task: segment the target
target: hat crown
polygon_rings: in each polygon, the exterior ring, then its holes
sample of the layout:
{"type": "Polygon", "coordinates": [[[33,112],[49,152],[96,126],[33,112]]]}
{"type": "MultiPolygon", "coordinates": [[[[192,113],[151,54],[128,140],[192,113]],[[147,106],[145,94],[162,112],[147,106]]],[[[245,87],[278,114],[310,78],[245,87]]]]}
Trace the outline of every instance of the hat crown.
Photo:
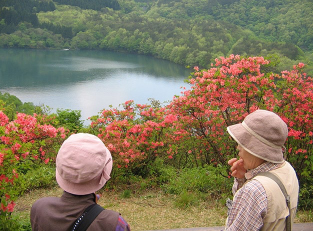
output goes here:
{"type": "Polygon", "coordinates": [[[229,126],[227,130],[234,140],[248,152],[253,155],[263,160],[275,163],[282,163],[284,160],[283,156],[284,144],[287,138],[288,134],[288,129],[286,123],[276,114],[272,112],[265,110],[257,110],[245,117],[244,121],[241,123],[229,126]]]}
{"type": "Polygon", "coordinates": [[[57,181],[61,188],[70,193],[78,195],[82,195],[94,192],[101,188],[110,177],[110,175],[112,168],[112,157],[110,152],[99,138],[93,135],[85,133],[79,133],[70,136],[62,145],[59,150],[56,160],[56,169],[57,181]]]}
{"type": "Polygon", "coordinates": [[[63,179],[67,180],[74,183],[80,183],[85,182],[91,180],[100,174],[105,164],[106,158],[106,151],[103,144],[93,139],[80,139],[78,144],[78,140],[74,139],[69,139],[64,142],[59,151],[57,158],[56,167],[63,179]]]}
{"type": "Polygon", "coordinates": [[[252,113],[247,116],[244,120],[244,121],[249,128],[258,135],[260,136],[269,142],[277,146],[283,146],[285,142],[288,135],[288,130],[287,126],[283,120],[276,114],[272,112],[266,110],[262,110],[260,109],[252,113]]]}

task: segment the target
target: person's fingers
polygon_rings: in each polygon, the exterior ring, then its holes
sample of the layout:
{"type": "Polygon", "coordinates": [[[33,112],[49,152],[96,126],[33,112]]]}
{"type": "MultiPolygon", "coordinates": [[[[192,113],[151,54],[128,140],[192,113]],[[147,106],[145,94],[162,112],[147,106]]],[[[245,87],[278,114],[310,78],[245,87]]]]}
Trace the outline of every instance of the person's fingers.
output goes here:
{"type": "Polygon", "coordinates": [[[243,159],[239,159],[236,163],[237,165],[242,166],[243,166],[244,160],[243,159]]]}
{"type": "Polygon", "coordinates": [[[237,168],[242,166],[243,162],[242,160],[239,160],[235,159],[237,160],[233,162],[232,165],[231,169],[232,171],[236,169],[237,169],[237,168]]]}
{"type": "Polygon", "coordinates": [[[237,160],[237,158],[233,158],[229,160],[228,163],[231,167],[237,160]]]}
{"type": "Polygon", "coordinates": [[[230,169],[232,172],[236,170],[237,168],[237,166],[236,161],[231,167],[230,169]]]}

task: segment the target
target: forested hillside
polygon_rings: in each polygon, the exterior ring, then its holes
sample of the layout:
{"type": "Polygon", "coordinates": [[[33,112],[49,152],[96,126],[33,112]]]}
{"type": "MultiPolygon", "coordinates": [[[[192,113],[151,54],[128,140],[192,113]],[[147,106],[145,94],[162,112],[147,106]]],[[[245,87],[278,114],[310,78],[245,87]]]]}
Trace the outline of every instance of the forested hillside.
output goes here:
{"type": "Polygon", "coordinates": [[[278,41],[295,44],[306,51],[313,51],[313,25],[312,21],[313,15],[313,1],[311,0],[304,1],[286,0],[272,1],[274,0],[263,0],[261,1],[238,1],[225,9],[220,6],[214,17],[221,20],[234,23],[235,24],[241,26],[254,32],[258,37],[272,41],[278,41]]]}
{"type": "Polygon", "coordinates": [[[77,6],[83,9],[89,9],[98,10],[102,8],[108,7],[113,9],[115,10],[119,10],[120,8],[120,6],[117,0],[87,0],[89,1],[83,0],[54,0],[54,2],[61,4],[76,6],[77,6]]]}
{"type": "Polygon", "coordinates": [[[305,71],[309,73],[313,70],[310,63],[313,59],[313,25],[311,21],[313,9],[313,0],[266,0],[262,1],[252,0],[141,0],[74,1],[70,0],[41,1],[29,0],[25,1],[7,0],[0,0],[0,47],[43,48],[98,49],[110,50],[143,54],[160,58],[191,67],[196,65],[207,68],[216,57],[236,54],[253,56],[258,55],[269,57],[277,65],[275,71],[283,70],[300,61],[309,64],[305,71]],[[12,17],[19,14],[19,19],[12,17]]]}
{"type": "Polygon", "coordinates": [[[149,12],[162,17],[173,18],[178,18],[187,17],[192,19],[196,19],[200,22],[205,17],[211,17],[215,20],[219,20],[234,24],[252,31],[260,38],[275,42],[283,42],[295,44],[305,50],[313,50],[313,25],[312,21],[313,13],[313,0],[306,0],[302,1],[296,0],[264,0],[260,1],[256,0],[193,0],[195,1],[185,0],[176,1],[174,0],[159,0],[157,5],[160,7],[154,7],[149,12]]]}

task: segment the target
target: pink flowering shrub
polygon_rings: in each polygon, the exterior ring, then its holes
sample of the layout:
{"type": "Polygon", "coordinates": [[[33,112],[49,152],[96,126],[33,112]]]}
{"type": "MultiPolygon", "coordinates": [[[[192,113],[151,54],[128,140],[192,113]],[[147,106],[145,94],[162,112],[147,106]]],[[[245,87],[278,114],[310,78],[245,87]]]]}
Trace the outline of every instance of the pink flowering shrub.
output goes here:
{"type": "Polygon", "coordinates": [[[170,114],[166,114],[166,109],[161,107],[159,108],[154,108],[149,105],[134,105],[133,101],[128,101],[123,104],[123,109],[119,110],[117,109],[103,110],[101,115],[92,121],[91,126],[92,131],[104,142],[112,154],[116,168],[125,168],[138,169],[147,167],[148,163],[152,162],[158,157],[163,157],[167,155],[166,151],[171,143],[168,139],[167,133],[172,131],[172,124],[177,120],[176,116],[170,114]]]}
{"type": "Polygon", "coordinates": [[[260,67],[269,63],[262,57],[251,57],[244,60],[238,56],[231,55],[230,57],[217,59],[215,64],[208,70],[200,71],[196,66],[194,76],[190,79],[191,89],[183,92],[182,96],[175,98],[168,107],[172,113],[177,115],[180,119],[179,129],[182,134],[189,134],[181,137],[181,143],[190,145],[190,151],[188,154],[194,153],[194,159],[206,164],[226,164],[226,162],[234,152],[233,145],[226,131],[226,127],[232,124],[242,121],[245,116],[258,108],[264,108],[272,110],[277,102],[277,100],[274,96],[276,86],[275,83],[276,77],[268,74],[266,75],[260,72],[260,67]]]}
{"type": "Polygon", "coordinates": [[[33,164],[47,164],[51,161],[54,161],[58,147],[65,137],[66,134],[63,128],[56,128],[50,125],[49,124],[49,118],[42,115],[36,115],[32,116],[21,113],[18,113],[16,119],[10,122],[8,118],[1,110],[0,112],[0,216],[6,216],[6,213],[11,213],[13,210],[15,205],[14,201],[17,195],[14,186],[14,181],[19,177],[19,171],[23,171],[23,168],[31,166],[33,164]]]}
{"type": "Polygon", "coordinates": [[[313,81],[312,77],[308,77],[305,73],[302,73],[303,63],[300,63],[292,68],[294,70],[281,72],[283,81],[279,84],[278,93],[281,99],[275,110],[277,111],[288,125],[289,129],[288,139],[286,145],[286,157],[293,165],[296,169],[299,177],[302,180],[312,177],[313,164],[313,85],[313,81]]]}
{"type": "Polygon", "coordinates": [[[294,67],[292,71],[285,71],[280,74],[266,73],[261,73],[261,67],[265,67],[270,62],[261,57],[242,58],[238,56],[231,55],[230,57],[217,59],[210,70],[199,71],[196,66],[194,76],[190,79],[191,89],[184,92],[182,96],[176,98],[169,106],[171,113],[175,114],[181,121],[179,129],[183,129],[189,136],[184,137],[185,143],[195,143],[192,151],[197,153],[197,158],[206,163],[225,164],[231,155],[236,155],[235,144],[226,131],[226,127],[242,121],[245,116],[257,109],[265,109],[276,112],[287,124],[289,128],[289,136],[286,143],[285,159],[295,166],[300,182],[312,177],[313,161],[312,151],[313,135],[313,83],[312,78],[301,72],[305,64],[301,63],[294,67]]]}
{"type": "Polygon", "coordinates": [[[275,112],[285,120],[289,127],[289,136],[287,143],[286,159],[296,168],[299,178],[312,174],[312,130],[312,95],[312,79],[300,71],[305,65],[301,63],[290,72],[286,71],[280,74],[262,73],[261,70],[266,68],[269,62],[262,57],[253,57],[243,58],[237,55],[231,55],[226,58],[222,57],[217,59],[210,69],[200,71],[196,66],[193,78],[188,79],[192,89],[183,91],[181,96],[174,97],[171,103],[164,107],[152,107],[148,105],[134,105],[132,101],[125,102],[123,110],[112,109],[103,111],[102,115],[94,119],[91,126],[94,133],[98,135],[110,149],[119,168],[139,166],[146,166],[158,156],[167,158],[167,162],[180,167],[205,165],[210,164],[217,166],[225,166],[228,159],[236,155],[236,144],[230,137],[226,131],[226,127],[242,121],[246,115],[258,109],[267,109],[275,112]]]}

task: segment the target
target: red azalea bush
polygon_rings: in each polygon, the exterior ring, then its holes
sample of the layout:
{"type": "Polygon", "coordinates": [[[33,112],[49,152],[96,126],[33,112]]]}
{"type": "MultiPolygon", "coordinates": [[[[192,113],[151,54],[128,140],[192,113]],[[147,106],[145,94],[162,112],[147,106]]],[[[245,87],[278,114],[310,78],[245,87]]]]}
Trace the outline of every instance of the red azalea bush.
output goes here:
{"type": "Polygon", "coordinates": [[[276,79],[274,75],[260,73],[260,67],[269,63],[262,57],[251,57],[244,60],[238,56],[231,55],[229,58],[223,58],[217,59],[215,64],[210,70],[200,71],[196,66],[194,76],[190,79],[191,89],[184,92],[182,96],[175,98],[169,106],[170,112],[178,116],[180,122],[180,129],[184,130],[188,135],[183,137],[181,141],[184,144],[189,144],[191,152],[197,155],[194,158],[204,164],[208,164],[212,163],[216,165],[220,164],[225,165],[230,156],[234,154],[233,144],[230,140],[226,127],[232,124],[242,121],[245,116],[258,108],[265,108],[269,110],[273,110],[278,100],[274,97],[276,87],[275,83],[276,79]]]}
{"type": "Polygon", "coordinates": [[[142,171],[158,157],[162,157],[166,156],[167,151],[173,142],[167,134],[173,132],[173,125],[177,120],[176,116],[167,113],[167,109],[162,107],[153,107],[149,105],[134,105],[134,102],[130,100],[124,103],[121,110],[115,109],[103,110],[100,116],[92,121],[91,126],[93,133],[98,135],[103,141],[111,152],[113,156],[115,165],[119,168],[130,168],[131,171],[142,171]]]}
{"type": "Polygon", "coordinates": [[[194,75],[188,80],[192,88],[184,91],[181,96],[175,97],[170,104],[165,107],[153,107],[145,105],[133,105],[132,101],[125,102],[123,110],[112,109],[103,111],[102,115],[93,121],[91,126],[112,152],[113,156],[119,167],[131,167],[140,163],[146,165],[157,156],[166,156],[171,163],[181,167],[211,164],[225,166],[228,159],[236,154],[235,144],[226,131],[226,127],[242,121],[245,116],[259,108],[273,111],[280,115],[287,123],[290,131],[287,146],[286,159],[291,162],[296,169],[300,179],[304,176],[309,176],[312,171],[312,156],[310,155],[312,143],[312,91],[313,87],[312,79],[300,72],[305,65],[301,63],[290,72],[286,71],[281,74],[262,73],[261,69],[267,69],[269,62],[262,57],[254,57],[242,58],[238,55],[231,55],[226,58],[222,57],[216,60],[211,69],[200,71],[196,66],[194,75]]]}
{"type": "Polygon", "coordinates": [[[14,181],[18,178],[18,174],[29,168],[34,164],[46,164],[50,161],[54,161],[56,155],[57,149],[64,139],[66,135],[63,128],[56,128],[49,124],[50,122],[48,116],[38,115],[31,116],[22,113],[18,113],[16,119],[10,122],[8,118],[1,110],[0,112],[0,217],[6,217],[8,213],[12,212],[15,205],[14,201],[18,195],[17,194],[14,188],[14,181]]]}
{"type": "Polygon", "coordinates": [[[292,71],[286,71],[282,73],[282,78],[285,80],[279,86],[279,94],[282,98],[276,109],[277,113],[282,117],[289,127],[288,139],[286,145],[286,158],[294,167],[297,173],[300,183],[300,198],[299,202],[300,208],[308,209],[313,207],[313,202],[312,198],[313,194],[313,186],[312,182],[313,170],[313,124],[313,82],[312,78],[301,72],[304,64],[300,63],[296,67],[295,65],[292,71]]]}
{"type": "Polygon", "coordinates": [[[276,108],[276,112],[282,117],[289,127],[288,139],[286,145],[286,159],[291,162],[296,169],[300,180],[304,180],[306,178],[311,178],[313,169],[312,163],[313,163],[313,119],[313,79],[301,71],[305,64],[299,63],[300,65],[294,66],[292,71],[286,71],[282,72],[282,78],[285,80],[279,84],[278,94],[282,97],[276,108]]]}
{"type": "Polygon", "coordinates": [[[270,73],[261,73],[261,69],[266,67],[269,62],[262,57],[241,58],[233,55],[227,58],[216,59],[216,63],[209,70],[201,71],[195,68],[194,78],[190,78],[191,90],[185,91],[182,96],[176,98],[169,106],[172,113],[178,116],[184,125],[185,130],[190,134],[186,139],[192,139],[201,144],[194,147],[199,155],[199,159],[208,163],[225,164],[231,155],[236,155],[235,144],[226,131],[226,127],[242,121],[245,116],[259,108],[276,112],[288,124],[289,134],[286,145],[285,157],[296,169],[300,182],[303,182],[312,177],[313,163],[312,147],[313,139],[313,83],[312,78],[303,73],[304,64],[300,63],[290,71],[283,71],[281,75],[270,73]]]}
{"type": "Polygon", "coordinates": [[[111,151],[118,166],[132,168],[140,163],[145,166],[152,162],[156,156],[167,157],[168,162],[180,167],[205,165],[210,164],[217,166],[227,166],[227,159],[237,155],[236,144],[230,137],[226,131],[227,126],[240,122],[250,113],[258,109],[265,109],[276,112],[289,126],[289,135],[286,146],[285,158],[296,168],[300,183],[312,176],[313,164],[312,147],[313,125],[312,121],[313,99],[313,85],[312,78],[306,76],[302,71],[304,64],[300,63],[290,71],[285,71],[280,74],[268,73],[263,73],[262,70],[269,70],[269,61],[261,57],[253,57],[243,58],[238,55],[231,55],[226,58],[222,57],[216,60],[211,69],[200,71],[196,66],[194,74],[189,80],[192,89],[183,91],[181,96],[174,97],[171,103],[165,107],[153,107],[145,105],[133,105],[132,101],[126,102],[123,110],[112,109],[103,111],[102,115],[93,121],[92,126],[95,133],[101,138],[111,151]]]}

